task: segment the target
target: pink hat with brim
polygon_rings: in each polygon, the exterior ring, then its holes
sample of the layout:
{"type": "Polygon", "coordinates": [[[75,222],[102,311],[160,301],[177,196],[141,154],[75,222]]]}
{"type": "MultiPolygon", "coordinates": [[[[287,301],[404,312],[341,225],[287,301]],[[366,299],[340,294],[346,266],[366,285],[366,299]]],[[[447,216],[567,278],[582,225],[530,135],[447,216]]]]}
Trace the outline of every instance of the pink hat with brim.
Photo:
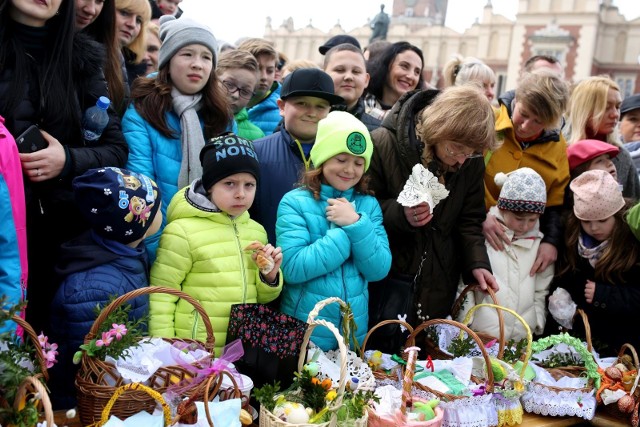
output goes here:
{"type": "Polygon", "coordinates": [[[573,192],[574,198],[574,213],[577,218],[583,221],[595,221],[604,220],[612,216],[625,206],[625,201],[619,187],[618,183],[609,172],[601,170],[591,170],[583,173],[573,180],[570,184],[570,188],[573,192]]]}
{"type": "Polygon", "coordinates": [[[590,139],[586,139],[575,142],[567,147],[567,154],[570,170],[573,170],[580,165],[597,157],[604,154],[609,154],[610,158],[615,158],[621,149],[611,144],[602,141],[590,139]]]}

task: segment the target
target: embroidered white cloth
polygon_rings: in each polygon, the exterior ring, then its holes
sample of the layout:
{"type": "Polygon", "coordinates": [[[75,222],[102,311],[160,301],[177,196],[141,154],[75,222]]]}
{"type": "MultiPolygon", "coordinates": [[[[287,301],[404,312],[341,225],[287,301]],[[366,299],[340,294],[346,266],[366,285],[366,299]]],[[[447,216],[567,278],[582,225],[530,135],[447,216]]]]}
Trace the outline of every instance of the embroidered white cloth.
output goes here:
{"type": "Polygon", "coordinates": [[[449,195],[449,192],[444,185],[440,184],[432,172],[427,169],[421,164],[416,164],[412,169],[412,173],[406,182],[403,189],[396,200],[404,207],[413,207],[425,201],[430,207],[432,213],[437,204],[449,195]]]}
{"type": "MultiPolygon", "coordinates": [[[[353,351],[347,349],[347,381],[351,378],[356,377],[359,379],[358,390],[368,390],[373,391],[376,386],[376,382],[370,367],[353,351]]],[[[312,358],[317,349],[320,353],[317,361],[319,368],[319,376],[326,378],[330,378],[333,384],[338,384],[340,379],[340,350],[333,350],[325,352],[314,346],[309,346],[308,351],[308,361],[312,358]]]]}
{"type": "Polygon", "coordinates": [[[498,423],[498,414],[495,406],[491,401],[492,397],[491,393],[486,395],[453,400],[449,402],[442,402],[438,405],[443,409],[444,413],[442,423],[442,427],[483,427],[496,426],[498,423]]]}
{"type": "Polygon", "coordinates": [[[589,392],[585,392],[578,390],[554,391],[540,384],[530,383],[527,388],[521,399],[525,411],[547,416],[578,416],[588,420],[594,418],[596,407],[596,402],[593,389],[589,392]]]}

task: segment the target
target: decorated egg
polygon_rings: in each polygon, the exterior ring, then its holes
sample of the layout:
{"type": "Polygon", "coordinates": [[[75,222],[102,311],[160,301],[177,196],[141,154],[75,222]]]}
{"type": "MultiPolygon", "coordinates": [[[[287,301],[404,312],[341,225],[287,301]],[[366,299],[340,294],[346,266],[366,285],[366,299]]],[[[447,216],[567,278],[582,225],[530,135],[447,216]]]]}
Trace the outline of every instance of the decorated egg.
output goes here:
{"type": "Polygon", "coordinates": [[[309,419],[309,415],[307,411],[303,405],[299,403],[285,401],[274,408],[273,414],[277,417],[283,421],[294,424],[303,424],[308,423],[309,419]]]}

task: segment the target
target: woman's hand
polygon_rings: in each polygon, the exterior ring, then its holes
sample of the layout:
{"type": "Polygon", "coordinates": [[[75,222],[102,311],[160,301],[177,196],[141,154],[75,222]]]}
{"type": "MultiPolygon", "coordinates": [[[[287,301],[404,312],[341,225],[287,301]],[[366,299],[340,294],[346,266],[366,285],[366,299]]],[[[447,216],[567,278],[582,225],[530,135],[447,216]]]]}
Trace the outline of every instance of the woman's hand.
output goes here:
{"type": "Polygon", "coordinates": [[[30,181],[35,182],[41,182],[52,179],[60,175],[64,167],[66,159],[66,154],[64,148],[57,139],[52,136],[45,131],[40,130],[46,140],[49,144],[48,148],[32,153],[24,154],[20,154],[20,160],[22,164],[23,173],[27,176],[30,181]]]}
{"type": "MultiPolygon", "coordinates": [[[[275,247],[271,244],[267,243],[263,248],[258,250],[267,258],[271,257],[274,263],[273,269],[267,274],[263,276],[267,283],[273,283],[276,278],[282,263],[282,251],[280,247],[275,247]]],[[[253,261],[257,264],[258,249],[252,253],[251,257],[253,261]]]]}
{"type": "Polygon", "coordinates": [[[500,251],[504,250],[504,244],[510,245],[510,240],[506,234],[503,228],[495,216],[491,214],[487,214],[485,220],[482,225],[485,239],[491,246],[495,250],[500,251]]]}
{"type": "Polygon", "coordinates": [[[536,273],[544,271],[548,266],[556,261],[557,257],[557,248],[553,245],[549,243],[541,243],[539,247],[535,261],[530,272],[530,276],[533,277],[536,273]]]}
{"type": "Polygon", "coordinates": [[[587,280],[585,285],[584,294],[586,302],[590,304],[594,301],[593,300],[595,293],[595,289],[596,285],[595,282],[591,281],[592,280],[587,280]]]}
{"type": "Polygon", "coordinates": [[[495,278],[492,273],[487,270],[483,268],[477,268],[472,270],[472,274],[475,279],[480,286],[483,291],[486,291],[487,287],[489,287],[496,292],[499,290],[499,286],[495,278]]]}
{"type": "Polygon", "coordinates": [[[326,216],[327,220],[339,226],[345,226],[350,225],[358,221],[360,217],[355,210],[352,204],[345,198],[331,199],[327,199],[328,205],[326,208],[326,216]]]}
{"type": "Polygon", "coordinates": [[[405,216],[409,224],[413,227],[421,227],[425,225],[430,222],[433,217],[430,210],[430,206],[425,202],[423,202],[416,206],[412,207],[403,207],[405,216]]]}

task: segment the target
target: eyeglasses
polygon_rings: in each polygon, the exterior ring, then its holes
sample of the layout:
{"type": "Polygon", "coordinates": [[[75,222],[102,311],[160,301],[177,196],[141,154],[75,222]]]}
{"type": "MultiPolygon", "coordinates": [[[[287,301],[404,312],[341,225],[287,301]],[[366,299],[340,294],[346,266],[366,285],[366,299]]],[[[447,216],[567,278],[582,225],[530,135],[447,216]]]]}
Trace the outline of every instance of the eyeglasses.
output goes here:
{"type": "Polygon", "coordinates": [[[229,94],[233,94],[238,91],[240,97],[246,99],[251,99],[255,93],[254,92],[247,89],[238,87],[235,83],[228,81],[222,81],[222,83],[228,92],[229,94]]]}
{"type": "Polygon", "coordinates": [[[463,157],[467,159],[469,159],[483,157],[483,153],[474,152],[470,153],[457,153],[452,151],[449,147],[450,143],[446,143],[444,147],[447,154],[449,156],[453,158],[458,158],[463,157]]]}

